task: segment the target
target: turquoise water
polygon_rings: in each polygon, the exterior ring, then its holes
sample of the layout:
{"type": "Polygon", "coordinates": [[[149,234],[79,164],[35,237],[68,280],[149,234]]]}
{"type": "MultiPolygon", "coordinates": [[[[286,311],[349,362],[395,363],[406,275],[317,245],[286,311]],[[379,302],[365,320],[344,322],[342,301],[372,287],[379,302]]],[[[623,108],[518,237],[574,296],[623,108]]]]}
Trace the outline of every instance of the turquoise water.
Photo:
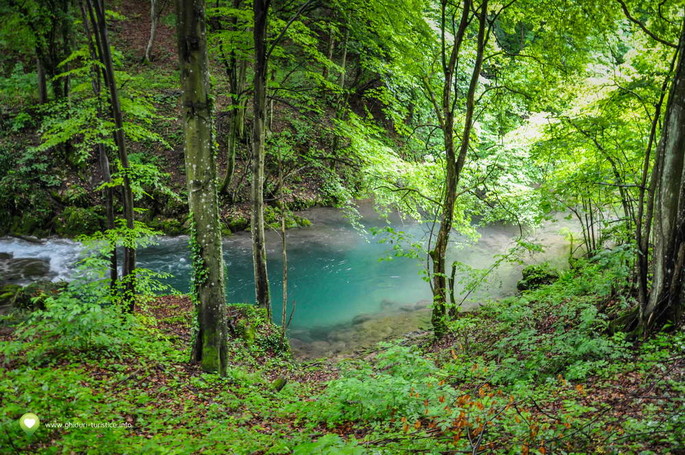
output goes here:
{"type": "MultiPolygon", "coordinates": [[[[373,235],[353,227],[337,209],[316,208],[302,214],[313,222],[312,227],[288,230],[289,284],[289,307],[296,306],[291,329],[329,328],[335,325],[349,325],[356,316],[379,313],[400,313],[427,306],[431,298],[430,285],[421,278],[426,258],[395,257],[391,260],[381,260],[392,255],[393,244],[378,242],[386,237],[373,235]]],[[[82,248],[77,242],[61,239],[49,239],[34,243],[12,238],[0,239],[0,252],[11,258],[0,259],[0,282],[5,269],[21,258],[30,258],[49,264],[49,273],[42,278],[55,280],[68,279],[82,248]]],[[[448,256],[448,262],[458,260],[474,268],[487,269],[512,246],[519,230],[513,226],[492,225],[479,229],[482,238],[475,244],[454,234],[448,256]]],[[[160,244],[138,251],[139,266],[173,275],[167,283],[179,291],[188,292],[190,265],[188,257],[187,237],[159,238],[160,244]]],[[[250,233],[239,233],[224,240],[224,250],[227,267],[227,293],[229,302],[254,302],[250,233]]],[[[574,228],[574,223],[559,218],[557,222],[548,224],[530,235],[527,240],[536,241],[545,247],[545,252],[520,257],[526,264],[549,260],[562,267],[568,255],[568,244],[561,233],[563,229],[574,228]]],[[[477,291],[469,295],[464,305],[477,305],[487,299],[513,294],[522,266],[517,263],[504,263],[494,271],[477,291]]],[[[281,306],[281,274],[280,237],[275,231],[267,235],[270,280],[275,320],[280,324],[281,306]]],[[[404,222],[396,218],[389,223],[393,228],[419,244],[425,244],[431,226],[404,222]]],[[[388,226],[366,206],[362,223],[366,228],[388,226]]],[[[465,295],[458,287],[458,299],[465,295]]],[[[460,272],[456,278],[464,278],[467,274],[460,272]]]]}
{"type": "MultiPolygon", "coordinates": [[[[430,298],[429,285],[421,279],[422,261],[405,257],[394,257],[390,260],[381,260],[392,255],[390,244],[379,243],[380,237],[356,230],[334,209],[316,209],[313,214],[315,226],[288,231],[288,308],[296,307],[291,327],[296,328],[333,325],[345,322],[362,313],[374,313],[393,307],[399,308],[404,305],[412,305],[421,300],[430,298]]],[[[227,267],[227,294],[229,302],[254,302],[254,285],[249,233],[240,233],[224,240],[224,254],[227,267]]],[[[188,291],[190,270],[186,237],[160,239],[160,244],[140,251],[138,257],[140,266],[175,275],[167,283],[183,293],[188,291]]],[[[282,295],[282,264],[280,238],[276,233],[268,233],[268,264],[275,321],[280,323],[282,295]]],[[[420,240],[424,234],[421,225],[395,226],[420,240]]]]}
{"type": "MultiPolygon", "coordinates": [[[[394,257],[390,260],[383,260],[393,255],[388,236],[375,236],[352,227],[338,209],[316,208],[303,214],[313,222],[312,227],[288,230],[289,307],[296,306],[291,328],[300,329],[349,323],[358,315],[407,310],[427,303],[431,298],[430,286],[422,277],[426,258],[394,257]]],[[[481,239],[475,244],[454,235],[448,261],[458,260],[474,268],[487,269],[494,263],[496,256],[504,253],[511,247],[519,232],[514,226],[492,225],[480,229],[481,239]]],[[[240,233],[224,240],[224,253],[227,266],[227,293],[229,302],[254,302],[250,233],[240,233]]],[[[160,245],[139,251],[139,266],[175,275],[168,283],[181,292],[188,292],[190,271],[186,237],[160,239],[160,245]]],[[[517,263],[502,263],[476,292],[469,294],[466,305],[476,305],[490,298],[497,298],[514,293],[522,266],[517,263]]],[[[529,263],[553,259],[562,266],[568,252],[564,236],[559,233],[563,226],[563,220],[538,231],[529,239],[538,241],[547,247],[544,253],[520,258],[529,263]]],[[[275,321],[281,323],[281,275],[280,236],[271,231],[267,236],[270,281],[275,321]]],[[[425,244],[431,226],[415,223],[403,223],[394,218],[390,225],[415,242],[425,244]]],[[[367,209],[362,224],[367,228],[389,226],[367,209]]],[[[458,298],[466,294],[457,291],[458,298]]]]}

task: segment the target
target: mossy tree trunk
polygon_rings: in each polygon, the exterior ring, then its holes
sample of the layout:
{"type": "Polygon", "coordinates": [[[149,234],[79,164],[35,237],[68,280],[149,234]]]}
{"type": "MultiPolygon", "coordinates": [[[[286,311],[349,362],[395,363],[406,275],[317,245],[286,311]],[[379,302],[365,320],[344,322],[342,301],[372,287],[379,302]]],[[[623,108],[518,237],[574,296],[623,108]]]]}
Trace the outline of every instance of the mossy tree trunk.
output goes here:
{"type": "Polygon", "coordinates": [[[678,49],[679,56],[676,71],[669,95],[661,137],[657,152],[659,164],[656,184],[654,234],[654,270],[650,297],[641,306],[640,320],[643,330],[648,333],[669,323],[678,324],[682,320],[685,295],[685,289],[683,285],[685,278],[685,59],[685,23],[681,32],[678,49]]]}
{"type": "Polygon", "coordinates": [[[253,31],[255,50],[255,64],[253,109],[254,113],[253,126],[252,188],[251,194],[252,204],[251,227],[256,299],[257,304],[265,308],[267,312],[267,317],[271,322],[271,303],[268,276],[265,237],[264,204],[265,152],[267,61],[266,32],[270,0],[254,0],[253,6],[254,18],[254,26],[253,31]]]}
{"type": "Polygon", "coordinates": [[[209,93],[209,81],[204,0],[177,0],[177,22],[178,48],[181,72],[185,159],[189,209],[193,228],[191,243],[193,255],[193,284],[198,312],[198,331],[193,348],[193,358],[201,363],[203,370],[225,374],[227,365],[226,352],[227,322],[221,232],[218,205],[216,164],[213,151],[211,119],[212,111],[209,93]]]}

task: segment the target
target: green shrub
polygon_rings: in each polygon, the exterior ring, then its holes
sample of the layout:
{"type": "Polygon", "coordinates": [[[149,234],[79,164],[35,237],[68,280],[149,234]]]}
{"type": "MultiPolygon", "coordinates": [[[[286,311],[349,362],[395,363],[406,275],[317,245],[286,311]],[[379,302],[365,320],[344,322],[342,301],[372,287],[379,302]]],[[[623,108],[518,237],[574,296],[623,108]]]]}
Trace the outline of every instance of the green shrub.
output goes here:
{"type": "Polygon", "coordinates": [[[386,350],[379,354],[373,367],[363,364],[357,368],[347,371],[342,378],[330,382],[324,393],[318,399],[311,413],[319,420],[329,425],[333,425],[348,421],[356,421],[371,422],[403,417],[415,419],[422,415],[425,400],[438,401],[437,396],[451,396],[454,392],[439,385],[440,370],[429,360],[419,354],[418,349],[385,344],[386,350]]]}
{"type": "Polygon", "coordinates": [[[542,263],[544,264],[531,265],[524,268],[522,272],[522,279],[517,284],[517,289],[523,291],[536,289],[542,286],[551,284],[559,278],[559,273],[551,268],[548,263],[542,263]]]}
{"type": "Polygon", "coordinates": [[[103,227],[104,218],[100,215],[90,208],[86,208],[71,206],[66,208],[53,220],[55,232],[62,237],[73,237],[84,234],[89,235],[98,231],[103,227]]]}

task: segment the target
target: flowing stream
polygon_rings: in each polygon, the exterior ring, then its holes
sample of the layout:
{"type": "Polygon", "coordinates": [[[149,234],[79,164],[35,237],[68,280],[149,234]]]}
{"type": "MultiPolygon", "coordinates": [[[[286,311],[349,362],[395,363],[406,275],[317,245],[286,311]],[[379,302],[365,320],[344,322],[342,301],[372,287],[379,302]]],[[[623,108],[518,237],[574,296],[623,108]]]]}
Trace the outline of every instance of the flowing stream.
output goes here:
{"type": "MultiPolygon", "coordinates": [[[[429,284],[424,280],[425,256],[412,257],[394,255],[395,240],[387,232],[377,235],[369,234],[368,229],[390,227],[412,241],[425,244],[430,232],[430,225],[392,219],[388,222],[379,219],[369,207],[362,206],[362,224],[368,231],[355,229],[336,208],[317,208],[301,213],[312,221],[312,226],[288,230],[289,307],[295,306],[290,333],[295,347],[314,346],[315,353],[340,352],[355,346],[417,328],[426,322],[431,294],[429,284]]],[[[63,239],[49,239],[39,244],[13,238],[2,238],[0,242],[0,284],[9,282],[23,284],[38,279],[60,280],[69,278],[82,248],[78,243],[63,239]]],[[[449,254],[449,263],[456,260],[476,269],[489,269],[498,257],[510,249],[520,234],[517,226],[491,225],[479,229],[480,238],[475,244],[456,236],[449,254]]],[[[190,264],[186,237],[161,237],[156,245],[138,251],[138,266],[173,275],[166,283],[182,292],[188,292],[190,264]]],[[[224,252],[227,265],[227,293],[229,302],[250,302],[254,300],[250,234],[243,232],[224,239],[224,252]]],[[[527,240],[539,241],[545,252],[522,255],[525,263],[548,261],[563,267],[568,255],[568,244],[562,231],[574,227],[572,222],[560,218],[527,235],[527,240]]],[[[503,261],[463,303],[467,307],[491,299],[514,294],[522,265],[503,261]]],[[[281,305],[281,274],[280,237],[275,231],[267,235],[272,298],[276,322],[280,323],[281,305]]],[[[462,283],[458,288],[458,301],[465,296],[462,283]]],[[[456,277],[467,278],[468,274],[461,270],[456,277]]]]}

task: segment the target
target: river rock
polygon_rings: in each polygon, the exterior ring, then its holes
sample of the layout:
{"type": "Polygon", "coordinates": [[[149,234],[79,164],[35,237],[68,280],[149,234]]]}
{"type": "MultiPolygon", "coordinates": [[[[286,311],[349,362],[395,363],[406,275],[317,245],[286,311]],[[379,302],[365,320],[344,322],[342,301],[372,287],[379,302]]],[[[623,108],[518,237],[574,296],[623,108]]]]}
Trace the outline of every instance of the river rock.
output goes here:
{"type": "Polygon", "coordinates": [[[387,310],[395,308],[397,306],[397,302],[392,301],[388,299],[383,299],[380,304],[380,308],[383,310],[387,310]]]}
{"type": "Polygon", "coordinates": [[[354,317],[352,321],[353,326],[354,325],[359,325],[364,323],[370,320],[374,317],[370,314],[368,314],[364,313],[366,314],[361,314],[354,317]]]}
{"type": "Polygon", "coordinates": [[[418,310],[422,309],[427,308],[432,304],[431,300],[426,299],[422,299],[416,303],[415,308],[418,310]]]}
{"type": "Polygon", "coordinates": [[[347,348],[347,344],[343,342],[335,342],[337,343],[332,343],[330,346],[331,351],[336,354],[346,352],[347,348]]]}
{"type": "Polygon", "coordinates": [[[317,357],[321,357],[326,355],[326,354],[330,353],[331,349],[331,344],[326,341],[315,341],[310,344],[309,348],[312,352],[313,356],[317,357]]]}
{"type": "Polygon", "coordinates": [[[312,340],[327,340],[328,336],[331,331],[331,327],[323,326],[318,327],[314,327],[309,330],[309,335],[312,340]]]}
{"type": "Polygon", "coordinates": [[[8,259],[6,254],[4,258],[0,258],[0,284],[7,283],[20,284],[46,278],[50,278],[50,272],[49,259],[37,258],[14,258],[10,256],[8,259]]]}
{"type": "Polygon", "coordinates": [[[347,344],[355,340],[355,334],[358,331],[351,327],[346,329],[341,329],[333,331],[329,334],[328,340],[332,343],[342,342],[347,344]]]}
{"type": "Polygon", "coordinates": [[[15,299],[15,306],[32,310],[37,309],[44,309],[45,301],[48,297],[53,297],[62,292],[67,286],[67,282],[53,282],[44,280],[32,283],[22,289],[17,295],[15,299]]]}
{"type": "Polygon", "coordinates": [[[290,335],[292,338],[302,342],[303,343],[309,343],[313,341],[310,330],[294,329],[290,331],[290,335]]]}
{"type": "Polygon", "coordinates": [[[293,350],[301,351],[302,350],[306,348],[307,344],[303,341],[297,338],[290,338],[290,345],[293,350]]]}

